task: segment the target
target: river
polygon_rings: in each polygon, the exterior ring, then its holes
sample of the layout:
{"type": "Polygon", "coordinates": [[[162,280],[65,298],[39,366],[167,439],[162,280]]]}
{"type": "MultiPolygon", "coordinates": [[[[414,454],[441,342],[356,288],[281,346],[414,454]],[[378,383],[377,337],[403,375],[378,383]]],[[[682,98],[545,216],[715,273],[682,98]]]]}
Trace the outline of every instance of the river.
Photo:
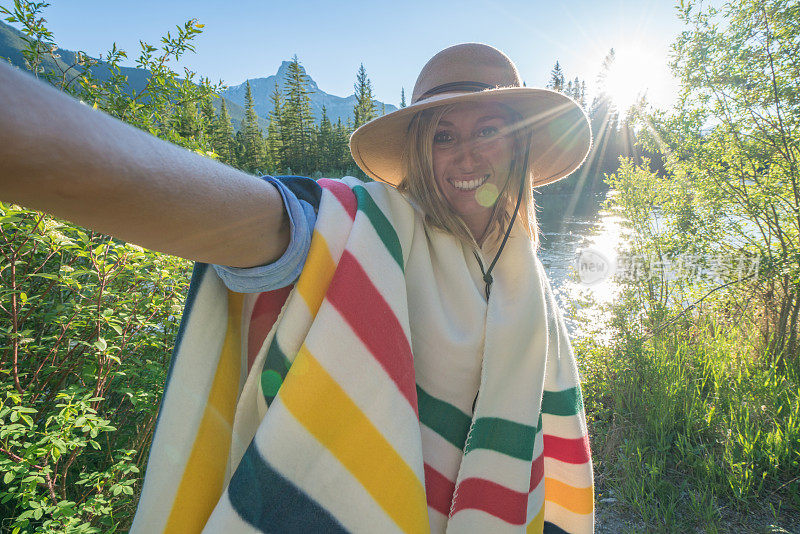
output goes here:
{"type": "Polygon", "coordinates": [[[602,205],[608,192],[574,197],[568,194],[556,194],[540,195],[536,198],[541,240],[539,255],[551,282],[555,296],[563,312],[567,326],[573,336],[598,335],[595,330],[607,319],[607,312],[603,310],[603,305],[614,301],[618,294],[619,287],[610,276],[602,280],[591,283],[582,282],[576,270],[576,263],[582,250],[591,250],[608,260],[607,268],[612,271],[617,249],[624,240],[622,218],[602,205]]]}

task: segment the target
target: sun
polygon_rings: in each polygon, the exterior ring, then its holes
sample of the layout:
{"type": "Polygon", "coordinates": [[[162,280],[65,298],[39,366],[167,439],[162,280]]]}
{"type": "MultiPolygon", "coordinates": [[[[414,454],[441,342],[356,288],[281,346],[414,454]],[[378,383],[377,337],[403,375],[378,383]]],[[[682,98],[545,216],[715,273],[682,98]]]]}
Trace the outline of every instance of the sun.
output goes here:
{"type": "Polygon", "coordinates": [[[666,65],[666,58],[664,54],[642,43],[641,45],[630,44],[615,50],[614,58],[606,74],[602,84],[605,92],[612,100],[622,115],[643,96],[662,91],[669,85],[669,75],[666,65]]]}

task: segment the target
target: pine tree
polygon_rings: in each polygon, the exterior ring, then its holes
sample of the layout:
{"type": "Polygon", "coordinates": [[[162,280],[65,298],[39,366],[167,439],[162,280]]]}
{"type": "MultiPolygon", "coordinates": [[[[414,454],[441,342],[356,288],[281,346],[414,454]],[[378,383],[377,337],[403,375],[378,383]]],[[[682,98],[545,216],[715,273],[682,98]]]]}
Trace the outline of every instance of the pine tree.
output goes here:
{"type": "Polygon", "coordinates": [[[239,162],[241,167],[251,172],[264,170],[266,164],[263,137],[262,133],[258,125],[258,117],[254,109],[254,103],[251,88],[248,80],[246,85],[245,106],[245,116],[242,122],[241,128],[243,149],[242,160],[239,162]]]}
{"type": "Polygon", "coordinates": [[[327,114],[326,108],[323,104],[322,110],[322,114],[317,136],[317,170],[330,171],[336,169],[335,152],[335,142],[333,126],[327,114]]]}
{"type": "Polygon", "coordinates": [[[357,75],[357,80],[354,86],[356,99],[356,103],[354,107],[354,127],[357,128],[374,118],[376,113],[375,104],[373,97],[371,82],[367,76],[363,63],[359,67],[357,75]]]}
{"type": "Polygon", "coordinates": [[[232,144],[233,148],[232,158],[234,166],[241,169],[247,170],[244,145],[245,145],[244,138],[244,133],[242,127],[244,121],[242,119],[239,130],[235,133],[232,144]]]}
{"type": "Polygon", "coordinates": [[[405,88],[401,87],[401,95],[400,108],[404,108],[407,106],[406,101],[404,89],[405,88]]]}
{"type": "Polygon", "coordinates": [[[604,58],[601,65],[601,69],[598,77],[598,81],[601,86],[605,82],[605,78],[613,65],[616,59],[616,53],[614,48],[611,48],[607,54],[604,58]]]}
{"type": "Polygon", "coordinates": [[[283,164],[297,172],[304,173],[310,172],[314,168],[312,138],[314,119],[311,108],[310,92],[308,88],[309,80],[302,67],[296,54],[288,67],[286,76],[281,134],[283,146],[282,158],[283,164]]]}
{"type": "Polygon", "coordinates": [[[236,164],[234,141],[234,131],[229,113],[228,113],[225,99],[222,99],[220,113],[214,120],[212,141],[212,145],[223,163],[232,165],[236,164]]]}
{"type": "Polygon", "coordinates": [[[260,145],[259,149],[263,156],[262,164],[258,170],[261,174],[269,174],[270,169],[274,168],[274,165],[270,157],[268,150],[268,145],[267,138],[263,135],[258,138],[260,145]]]}
{"type": "Polygon", "coordinates": [[[585,109],[587,104],[586,99],[586,85],[585,81],[581,81],[580,98],[579,102],[581,106],[585,109]]]}
{"type": "Polygon", "coordinates": [[[591,172],[598,175],[608,172],[614,172],[618,166],[619,113],[611,97],[606,93],[604,85],[607,74],[615,60],[615,52],[613,47],[603,60],[598,78],[598,85],[600,92],[593,99],[589,112],[592,131],[594,138],[592,152],[589,157],[591,164],[591,172]]]}
{"type": "Polygon", "coordinates": [[[585,82],[580,80],[580,78],[576,76],[573,80],[568,81],[564,93],[569,96],[578,103],[581,107],[586,108],[585,88],[586,90],[585,82]]]}
{"type": "Polygon", "coordinates": [[[271,170],[279,175],[286,166],[282,159],[282,131],[281,126],[283,119],[283,97],[276,80],[272,93],[270,96],[272,107],[269,117],[269,121],[267,140],[267,152],[272,163],[271,170]]]}
{"type": "Polygon", "coordinates": [[[546,87],[560,92],[564,90],[565,84],[565,78],[559,62],[557,60],[551,72],[551,76],[550,80],[546,87]]]}
{"type": "Polygon", "coordinates": [[[198,116],[196,103],[192,101],[182,101],[178,107],[176,113],[173,117],[176,129],[180,136],[187,138],[200,139],[202,129],[202,125],[198,116]]]}
{"type": "Polygon", "coordinates": [[[353,130],[348,118],[347,124],[343,124],[340,117],[334,127],[333,158],[336,162],[336,169],[343,173],[349,173],[352,168],[354,173],[357,167],[352,159],[349,149],[349,138],[353,130]]]}
{"type": "Polygon", "coordinates": [[[216,115],[211,97],[203,100],[201,107],[200,117],[202,124],[202,130],[204,138],[212,141],[212,147],[213,143],[214,131],[216,115]]]}

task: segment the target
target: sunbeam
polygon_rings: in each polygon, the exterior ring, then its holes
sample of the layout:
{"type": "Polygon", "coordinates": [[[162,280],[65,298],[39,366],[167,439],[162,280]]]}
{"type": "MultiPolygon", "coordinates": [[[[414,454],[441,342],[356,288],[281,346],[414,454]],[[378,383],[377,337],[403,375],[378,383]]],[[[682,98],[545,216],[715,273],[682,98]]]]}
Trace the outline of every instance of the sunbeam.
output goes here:
{"type": "Polygon", "coordinates": [[[670,78],[662,65],[664,56],[658,54],[644,43],[631,43],[615,49],[615,57],[604,77],[603,84],[604,91],[611,99],[623,117],[628,109],[649,92],[654,91],[662,91],[670,85],[670,78]]]}

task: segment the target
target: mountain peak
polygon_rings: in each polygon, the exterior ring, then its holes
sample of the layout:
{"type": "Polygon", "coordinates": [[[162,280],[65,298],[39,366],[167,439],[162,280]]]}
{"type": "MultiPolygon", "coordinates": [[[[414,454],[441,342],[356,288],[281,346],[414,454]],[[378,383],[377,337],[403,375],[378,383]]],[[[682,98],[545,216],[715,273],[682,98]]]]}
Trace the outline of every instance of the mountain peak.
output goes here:
{"type": "MultiPolygon", "coordinates": [[[[270,97],[277,81],[280,91],[285,91],[285,80],[292,61],[283,60],[276,73],[267,77],[249,79],[244,83],[235,86],[231,86],[220,93],[226,98],[242,106],[245,104],[246,82],[250,83],[257,115],[267,120],[272,109],[272,103],[270,97]]],[[[333,123],[340,118],[344,122],[353,117],[354,94],[343,97],[336,96],[322,91],[300,63],[301,70],[308,78],[308,86],[310,93],[312,111],[317,122],[321,119],[321,110],[324,105],[330,119],[333,123]]],[[[386,112],[388,113],[398,108],[390,104],[385,104],[386,112]]],[[[383,103],[376,101],[377,108],[380,109],[383,103]]]]}
{"type": "MultiPolygon", "coordinates": [[[[276,74],[280,78],[284,78],[289,68],[293,61],[289,61],[283,60],[276,74]]],[[[300,64],[300,68],[302,73],[307,75],[306,71],[302,64],[300,64]]]]}

